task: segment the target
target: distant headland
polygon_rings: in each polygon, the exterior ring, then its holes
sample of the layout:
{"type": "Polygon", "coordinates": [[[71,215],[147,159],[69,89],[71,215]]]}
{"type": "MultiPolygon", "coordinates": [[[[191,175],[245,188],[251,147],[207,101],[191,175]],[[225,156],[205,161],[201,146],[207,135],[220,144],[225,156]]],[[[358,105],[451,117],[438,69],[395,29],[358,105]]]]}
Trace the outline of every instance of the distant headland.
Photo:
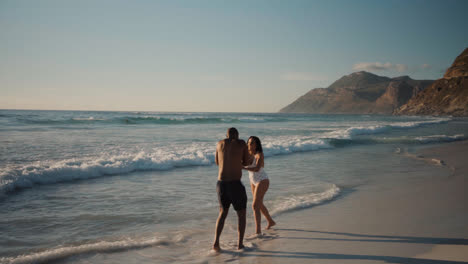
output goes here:
{"type": "Polygon", "coordinates": [[[462,54],[458,56],[453,64],[447,71],[442,79],[436,80],[415,80],[407,76],[392,78],[377,75],[363,71],[353,73],[342,77],[326,88],[317,88],[311,90],[280,110],[280,112],[287,113],[343,114],[374,114],[417,115],[441,115],[468,116],[468,47],[462,54]]]}
{"type": "Polygon", "coordinates": [[[468,47],[455,59],[451,67],[448,68],[443,78],[437,80],[426,89],[425,89],[409,100],[408,103],[402,106],[394,112],[394,114],[401,115],[441,115],[464,116],[468,116],[468,47]]]}

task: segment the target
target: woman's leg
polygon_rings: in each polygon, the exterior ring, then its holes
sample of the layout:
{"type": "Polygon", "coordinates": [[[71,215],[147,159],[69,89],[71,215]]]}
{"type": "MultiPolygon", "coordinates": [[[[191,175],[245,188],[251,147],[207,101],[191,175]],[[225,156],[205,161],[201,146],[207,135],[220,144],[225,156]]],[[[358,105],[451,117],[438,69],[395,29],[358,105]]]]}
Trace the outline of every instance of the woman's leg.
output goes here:
{"type": "MultiPolygon", "coordinates": [[[[268,223],[266,229],[269,229],[277,223],[271,217],[268,210],[264,204],[262,198],[262,204],[260,208],[261,212],[265,217],[268,223]]],[[[267,179],[265,180],[263,180],[268,182],[268,184],[267,188],[265,192],[265,194],[269,187],[269,180],[267,179]]]]}
{"type": "Polygon", "coordinates": [[[255,185],[251,183],[252,197],[253,197],[252,206],[253,211],[254,215],[255,222],[257,223],[255,209],[254,205],[255,201],[256,194],[256,190],[258,186],[259,185],[255,185]]]}
{"type": "Polygon", "coordinates": [[[257,222],[256,219],[256,215],[254,205],[256,194],[256,190],[258,186],[259,185],[255,185],[251,183],[250,186],[251,184],[252,197],[253,201],[252,202],[252,207],[254,215],[255,222],[257,222]]]}
{"type": "Polygon", "coordinates": [[[254,214],[256,227],[256,233],[259,234],[261,233],[261,208],[264,207],[267,212],[266,208],[263,204],[263,198],[269,186],[269,180],[263,180],[255,186],[255,188],[252,207],[253,207],[254,214]]]}
{"type": "Polygon", "coordinates": [[[272,218],[269,213],[268,209],[263,205],[265,204],[262,204],[261,209],[260,207],[261,212],[265,217],[268,223],[266,229],[270,229],[272,226],[276,225],[276,223],[272,218]]]}

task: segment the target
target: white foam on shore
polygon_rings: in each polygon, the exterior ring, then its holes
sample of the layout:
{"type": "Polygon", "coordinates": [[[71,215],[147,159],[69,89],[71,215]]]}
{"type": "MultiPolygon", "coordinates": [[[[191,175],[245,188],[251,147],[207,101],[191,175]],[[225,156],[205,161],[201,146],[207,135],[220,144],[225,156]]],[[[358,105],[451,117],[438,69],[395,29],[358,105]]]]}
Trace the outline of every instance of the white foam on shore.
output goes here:
{"type": "Polygon", "coordinates": [[[340,194],[340,188],[333,184],[331,188],[323,192],[319,193],[313,193],[301,195],[294,195],[286,197],[281,198],[281,200],[275,201],[276,205],[272,209],[272,213],[271,211],[272,216],[295,210],[306,208],[321,204],[325,202],[333,199],[340,194]]]}
{"type": "Polygon", "coordinates": [[[12,257],[4,257],[0,258],[0,263],[16,264],[35,263],[46,263],[53,260],[61,259],[75,255],[81,254],[92,253],[119,251],[131,249],[148,247],[160,245],[168,245],[175,242],[174,241],[164,240],[158,238],[138,239],[126,238],[118,241],[102,241],[71,246],[63,246],[38,252],[12,257]]]}
{"type": "Polygon", "coordinates": [[[441,142],[448,142],[462,140],[466,139],[464,134],[459,134],[451,136],[445,135],[436,135],[426,136],[416,137],[415,139],[419,141],[424,143],[441,142]]]}
{"type": "Polygon", "coordinates": [[[446,165],[444,161],[439,159],[434,158],[426,157],[422,155],[411,153],[409,153],[407,149],[396,148],[395,153],[398,154],[405,156],[412,159],[421,160],[430,164],[438,166],[444,166],[446,165]]]}
{"type": "Polygon", "coordinates": [[[326,134],[325,137],[329,138],[338,139],[352,139],[353,136],[364,135],[377,134],[385,132],[394,128],[399,129],[410,128],[414,128],[419,127],[424,125],[437,124],[452,120],[449,118],[436,118],[425,121],[403,122],[394,123],[390,124],[381,124],[365,126],[359,126],[333,131],[326,134]]]}

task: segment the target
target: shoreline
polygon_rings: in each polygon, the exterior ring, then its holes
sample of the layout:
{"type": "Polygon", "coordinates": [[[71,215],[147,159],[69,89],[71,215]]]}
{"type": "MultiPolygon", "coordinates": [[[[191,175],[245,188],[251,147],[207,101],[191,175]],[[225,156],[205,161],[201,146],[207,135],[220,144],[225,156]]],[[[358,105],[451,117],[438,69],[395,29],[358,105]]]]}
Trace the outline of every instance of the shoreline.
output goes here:
{"type": "Polygon", "coordinates": [[[232,261],[243,263],[394,263],[442,264],[468,263],[468,201],[465,192],[468,188],[468,165],[465,160],[468,155],[468,140],[433,146],[419,150],[415,156],[419,159],[425,159],[429,166],[444,167],[446,172],[443,176],[438,169],[436,175],[400,182],[394,182],[389,186],[383,182],[361,187],[349,193],[342,199],[338,199],[333,202],[279,216],[276,227],[267,231],[262,239],[249,239],[245,242],[251,247],[243,252],[227,251],[208,260],[211,264],[232,261]],[[430,162],[434,159],[441,160],[440,164],[430,162]]]}

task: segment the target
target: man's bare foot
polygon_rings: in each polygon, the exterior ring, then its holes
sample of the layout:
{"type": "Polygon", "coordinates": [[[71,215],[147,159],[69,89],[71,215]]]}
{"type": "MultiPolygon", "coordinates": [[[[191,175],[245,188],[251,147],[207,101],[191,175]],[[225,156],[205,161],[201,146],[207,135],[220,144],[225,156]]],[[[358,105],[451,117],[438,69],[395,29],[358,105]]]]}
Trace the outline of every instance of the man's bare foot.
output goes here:
{"type": "Polygon", "coordinates": [[[214,244],[212,250],[214,250],[216,252],[220,252],[221,250],[220,246],[218,245],[220,244],[214,244]]]}
{"type": "Polygon", "coordinates": [[[244,249],[246,247],[242,244],[238,246],[238,250],[244,249]]]}
{"type": "Polygon", "coordinates": [[[270,229],[271,227],[276,225],[276,222],[273,221],[272,223],[268,223],[268,225],[267,225],[266,229],[270,229]]]}

